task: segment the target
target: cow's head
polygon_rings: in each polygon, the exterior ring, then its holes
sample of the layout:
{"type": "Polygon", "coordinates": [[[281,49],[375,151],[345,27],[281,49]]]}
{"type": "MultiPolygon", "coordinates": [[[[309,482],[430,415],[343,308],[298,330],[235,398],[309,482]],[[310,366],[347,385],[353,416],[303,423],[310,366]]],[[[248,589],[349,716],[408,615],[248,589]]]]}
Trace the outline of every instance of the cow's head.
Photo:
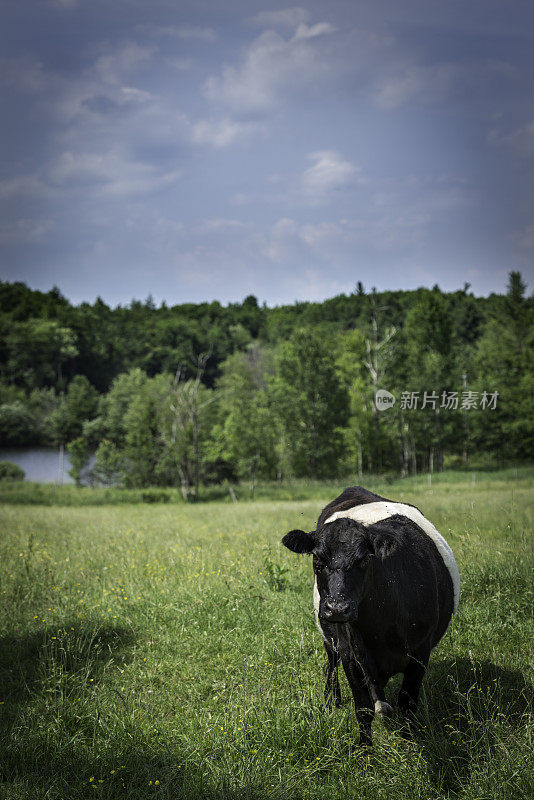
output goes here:
{"type": "Polygon", "coordinates": [[[377,556],[382,558],[387,554],[390,543],[381,538],[372,537],[362,524],[346,518],[342,518],[321,526],[318,530],[307,533],[301,530],[292,530],[283,537],[282,544],[294,552],[313,554],[313,565],[320,597],[318,616],[322,622],[341,623],[356,621],[360,599],[364,596],[369,587],[371,576],[373,559],[377,556]]]}

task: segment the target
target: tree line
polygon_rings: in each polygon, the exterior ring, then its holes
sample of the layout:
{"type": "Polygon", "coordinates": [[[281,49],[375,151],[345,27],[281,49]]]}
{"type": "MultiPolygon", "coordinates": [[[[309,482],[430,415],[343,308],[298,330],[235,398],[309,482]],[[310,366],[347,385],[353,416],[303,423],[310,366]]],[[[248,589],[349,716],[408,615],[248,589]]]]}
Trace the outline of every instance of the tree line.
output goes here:
{"type": "Polygon", "coordinates": [[[320,303],[297,303],[272,309],[259,306],[255,296],[225,307],[217,302],[156,307],[152,299],[112,309],[101,300],[73,307],[56,288],[44,294],[19,283],[0,283],[0,437],[3,445],[66,444],[77,481],[81,480],[93,453],[92,480],[107,484],[180,486],[185,497],[197,498],[201,484],[249,479],[252,493],[258,478],[362,476],[364,472],[392,471],[404,475],[482,460],[499,461],[530,459],[534,437],[534,304],[519,273],[511,272],[506,294],[477,299],[466,284],[460,292],[444,293],[439,288],[389,292],[365,291],[360,282],[351,295],[342,295],[320,303]],[[389,392],[389,405],[381,406],[376,397],[389,392]]]}

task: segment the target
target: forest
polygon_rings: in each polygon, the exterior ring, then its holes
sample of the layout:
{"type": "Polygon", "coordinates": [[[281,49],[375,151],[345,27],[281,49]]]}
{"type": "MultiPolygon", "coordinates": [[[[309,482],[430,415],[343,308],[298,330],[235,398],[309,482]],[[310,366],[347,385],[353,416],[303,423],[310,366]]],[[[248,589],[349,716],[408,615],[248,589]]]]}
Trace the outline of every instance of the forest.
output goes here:
{"type": "Polygon", "coordinates": [[[45,294],[20,283],[0,282],[0,441],[2,446],[65,445],[69,454],[75,480],[107,485],[180,487],[185,499],[197,499],[200,485],[249,480],[252,495],[257,479],[283,480],[291,477],[321,479],[377,473],[407,475],[472,465],[500,466],[532,459],[534,438],[534,303],[519,272],[510,272],[506,294],[474,297],[468,284],[453,293],[438,288],[379,292],[356,283],[354,292],[317,303],[303,302],[272,308],[261,306],[253,295],[226,307],[217,302],[157,307],[151,297],[112,309],[99,298],[93,303],[71,304],[56,287],[45,294]],[[394,396],[384,408],[376,399],[380,389],[394,396]]]}

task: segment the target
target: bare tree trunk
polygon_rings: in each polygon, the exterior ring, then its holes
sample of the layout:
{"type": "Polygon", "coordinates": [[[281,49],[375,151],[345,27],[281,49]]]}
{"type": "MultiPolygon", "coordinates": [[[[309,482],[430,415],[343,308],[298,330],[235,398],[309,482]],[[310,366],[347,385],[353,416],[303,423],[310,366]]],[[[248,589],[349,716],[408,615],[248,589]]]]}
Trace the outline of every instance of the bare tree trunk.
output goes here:
{"type": "Polygon", "coordinates": [[[437,471],[442,473],[443,469],[443,448],[442,433],[440,421],[439,410],[440,409],[436,408],[435,413],[435,434],[437,454],[437,471]]]}
{"type": "Polygon", "coordinates": [[[61,486],[63,485],[64,467],[64,444],[62,441],[59,445],[59,453],[58,476],[58,485],[61,486]]]}
{"type": "Polygon", "coordinates": [[[402,412],[400,412],[402,432],[403,446],[404,473],[404,477],[410,472],[410,457],[408,437],[409,433],[409,425],[407,425],[407,429],[405,432],[404,425],[404,421],[403,417],[402,412]]]}
{"type": "Polygon", "coordinates": [[[181,490],[184,501],[188,503],[189,495],[189,484],[186,473],[183,469],[180,469],[180,476],[181,490]]]}
{"type": "Polygon", "coordinates": [[[317,449],[315,444],[316,440],[315,431],[313,431],[314,435],[313,437],[314,441],[314,445],[312,448],[311,456],[310,457],[311,463],[312,479],[315,480],[317,479],[317,459],[316,455],[317,449]]]}
{"type": "MultiPolygon", "coordinates": [[[[469,434],[468,419],[468,412],[464,410],[464,436],[463,457],[463,461],[466,465],[468,461],[468,438],[469,434]]],[[[463,384],[463,390],[466,391],[467,389],[467,375],[465,372],[462,376],[463,384]]]]}
{"type": "Polygon", "coordinates": [[[358,428],[357,437],[357,461],[358,477],[360,481],[363,476],[363,468],[362,451],[361,436],[361,432],[358,428]]]}
{"type": "Polygon", "coordinates": [[[285,433],[282,429],[279,440],[277,453],[278,457],[277,462],[277,482],[280,486],[283,479],[285,462],[286,444],[286,440],[285,433]]]}
{"type": "Polygon", "coordinates": [[[254,500],[255,484],[255,480],[256,464],[255,460],[254,460],[251,466],[250,481],[250,496],[252,500],[254,500]]]}
{"type": "Polygon", "coordinates": [[[200,465],[200,460],[198,438],[198,421],[197,396],[196,394],[193,402],[192,413],[193,435],[194,472],[194,500],[198,501],[199,489],[200,465]]]}
{"type": "MultiPolygon", "coordinates": [[[[378,322],[376,316],[376,309],[373,307],[373,317],[372,321],[373,333],[373,343],[372,362],[373,368],[371,372],[373,389],[374,425],[374,460],[377,467],[377,471],[380,472],[381,464],[381,456],[379,443],[380,441],[380,429],[379,414],[376,402],[376,394],[379,388],[378,379],[378,373],[379,369],[378,360],[378,322]]],[[[371,361],[371,352],[369,354],[371,361]]]]}
{"type": "Polygon", "coordinates": [[[388,329],[383,338],[379,341],[378,328],[378,314],[381,309],[377,307],[375,297],[371,296],[371,315],[372,337],[366,340],[366,348],[367,358],[364,363],[370,375],[373,389],[374,427],[374,439],[373,446],[375,467],[380,471],[382,464],[382,456],[380,444],[380,422],[379,413],[376,403],[376,394],[380,386],[380,382],[383,377],[390,350],[390,342],[396,332],[395,328],[388,329]]]}
{"type": "Polygon", "coordinates": [[[380,472],[382,463],[380,443],[380,436],[379,413],[375,402],[374,417],[374,459],[377,466],[378,473],[380,472]]]}
{"type": "Polygon", "coordinates": [[[196,376],[194,380],[188,381],[182,379],[182,368],[180,364],[175,375],[173,389],[173,399],[169,407],[173,417],[171,432],[168,442],[173,448],[178,440],[178,428],[186,440],[192,432],[192,455],[185,451],[179,471],[182,492],[184,499],[188,500],[193,485],[192,499],[198,501],[199,491],[201,459],[199,437],[199,412],[204,406],[213,401],[214,397],[203,403],[199,404],[199,392],[202,378],[211,352],[197,355],[193,360],[196,370],[196,376]]]}
{"type": "Polygon", "coordinates": [[[400,409],[397,415],[398,434],[397,435],[398,443],[398,447],[399,469],[401,477],[404,477],[405,473],[404,454],[403,440],[402,423],[402,415],[400,409]]]}

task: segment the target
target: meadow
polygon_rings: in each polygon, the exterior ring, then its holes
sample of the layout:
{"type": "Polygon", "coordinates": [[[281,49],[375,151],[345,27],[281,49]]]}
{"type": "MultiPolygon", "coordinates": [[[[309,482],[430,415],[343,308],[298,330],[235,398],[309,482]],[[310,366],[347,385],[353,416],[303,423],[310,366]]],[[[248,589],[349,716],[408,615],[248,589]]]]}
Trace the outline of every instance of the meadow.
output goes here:
{"type": "MultiPolygon", "coordinates": [[[[392,498],[416,504],[452,544],[463,583],[458,615],[445,638],[433,654],[424,683],[414,740],[403,740],[396,720],[373,723],[374,751],[362,752],[347,684],[342,678],[343,707],[328,717],[323,710],[324,651],[312,617],[312,563],[281,548],[280,537],[294,526],[312,530],[320,510],[344,484],[302,488],[277,500],[274,488],[253,502],[223,500],[193,505],[178,502],[75,505],[73,501],[28,505],[4,502],[0,510],[0,797],[8,799],[149,798],[225,800],[276,798],[283,800],[450,798],[525,800],[534,796],[532,716],[533,660],[533,470],[436,476],[431,487],[425,477],[394,482],[364,481],[365,486],[392,498]]],[[[393,695],[398,679],[389,688],[388,699],[393,695]]]]}

